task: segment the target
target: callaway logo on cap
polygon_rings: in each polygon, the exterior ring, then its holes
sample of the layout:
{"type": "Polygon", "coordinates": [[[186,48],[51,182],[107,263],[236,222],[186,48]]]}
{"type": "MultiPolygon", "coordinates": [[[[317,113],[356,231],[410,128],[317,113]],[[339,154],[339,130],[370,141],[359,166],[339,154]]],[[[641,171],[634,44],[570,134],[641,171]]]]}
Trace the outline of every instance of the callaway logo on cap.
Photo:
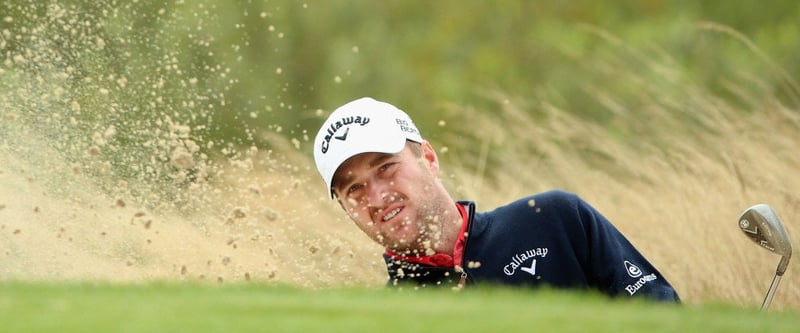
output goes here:
{"type": "Polygon", "coordinates": [[[350,102],[334,110],[321,127],[314,140],[314,157],[318,170],[326,184],[332,199],[334,194],[331,188],[332,178],[339,166],[349,158],[361,153],[372,152],[393,154],[400,152],[404,148],[406,140],[422,143],[423,140],[418,130],[408,115],[391,104],[365,97],[350,102]]]}

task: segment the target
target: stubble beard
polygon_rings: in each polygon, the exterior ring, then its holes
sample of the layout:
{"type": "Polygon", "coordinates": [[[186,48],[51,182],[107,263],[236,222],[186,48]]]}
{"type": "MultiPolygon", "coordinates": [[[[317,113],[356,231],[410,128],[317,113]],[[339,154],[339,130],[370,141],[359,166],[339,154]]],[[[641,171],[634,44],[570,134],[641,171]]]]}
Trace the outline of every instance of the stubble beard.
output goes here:
{"type": "Polygon", "coordinates": [[[419,202],[426,202],[419,207],[413,218],[401,222],[400,228],[406,229],[393,244],[388,244],[388,247],[398,254],[418,256],[435,254],[434,248],[441,246],[443,217],[444,209],[441,202],[434,200],[419,202]]]}

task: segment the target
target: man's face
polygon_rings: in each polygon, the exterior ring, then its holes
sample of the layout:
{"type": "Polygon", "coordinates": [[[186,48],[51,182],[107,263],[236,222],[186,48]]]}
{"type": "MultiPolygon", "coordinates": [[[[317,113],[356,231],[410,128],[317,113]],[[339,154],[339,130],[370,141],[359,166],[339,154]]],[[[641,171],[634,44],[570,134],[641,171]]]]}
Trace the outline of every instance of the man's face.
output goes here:
{"type": "Polygon", "coordinates": [[[376,242],[398,253],[417,254],[426,254],[432,246],[431,242],[440,238],[444,205],[453,205],[448,202],[450,196],[441,196],[443,189],[435,178],[438,171],[438,160],[431,146],[427,142],[420,145],[420,154],[414,152],[409,144],[398,154],[372,153],[363,153],[348,159],[337,171],[334,177],[333,189],[345,211],[361,230],[376,242]]]}

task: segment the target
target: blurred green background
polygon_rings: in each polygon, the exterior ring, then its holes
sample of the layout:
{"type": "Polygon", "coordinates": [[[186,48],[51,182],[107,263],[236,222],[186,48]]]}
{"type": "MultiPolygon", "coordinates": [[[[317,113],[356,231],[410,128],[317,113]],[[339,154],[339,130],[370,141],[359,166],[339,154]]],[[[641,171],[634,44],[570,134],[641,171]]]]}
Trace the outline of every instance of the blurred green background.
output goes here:
{"type": "MultiPolygon", "coordinates": [[[[151,130],[171,124],[190,126],[192,140],[202,143],[199,149],[212,156],[227,153],[219,147],[272,147],[271,134],[278,132],[310,155],[311,141],[325,113],[356,97],[369,96],[388,101],[411,113],[429,140],[477,148],[479,138],[469,132],[481,124],[460,122],[458,109],[471,108],[483,113],[500,113],[501,105],[510,99],[532,114],[553,107],[601,124],[627,141],[634,138],[642,122],[615,121],[622,109],[635,113],[655,102],[692,118],[691,93],[711,93],[748,110],[753,99],[741,87],[777,97],[784,103],[798,106],[798,88],[792,80],[800,75],[800,4],[795,0],[755,1],[672,1],[650,0],[616,1],[254,1],[51,1],[11,0],[0,3],[3,107],[26,115],[30,124],[59,137],[87,137],[114,124],[115,135],[109,137],[119,149],[152,145],[162,133],[151,130]],[[438,130],[442,123],[453,124],[445,134],[438,130]],[[74,129],[58,134],[70,121],[74,129]]],[[[119,156],[113,167],[127,173],[144,172],[131,161],[152,159],[152,154],[138,148],[119,156]]]]}
{"type": "MultiPolygon", "coordinates": [[[[25,277],[28,272],[60,275],[51,265],[60,262],[78,271],[108,266],[108,276],[140,267],[128,263],[144,262],[139,277],[161,269],[161,261],[173,264],[167,276],[183,279],[185,264],[195,276],[241,281],[240,261],[252,275],[318,285],[384,280],[382,263],[361,260],[375,250],[357,230],[342,230],[342,212],[327,197],[311,160],[314,135],[328,113],[345,102],[367,95],[389,102],[409,112],[448,168],[442,177],[457,198],[471,198],[490,206],[536,191],[558,188],[581,194],[615,220],[664,269],[687,300],[756,304],[775,263],[736,241],[746,242],[730,224],[741,209],[755,202],[771,202],[791,224],[800,204],[796,190],[797,148],[800,119],[800,4],[797,0],[751,1],[632,0],[628,1],[469,1],[109,0],[5,0],[0,2],[0,184],[6,197],[0,204],[7,242],[7,273],[25,277]],[[211,266],[200,250],[187,245],[184,257],[175,258],[173,243],[190,236],[154,226],[191,224],[213,239],[195,237],[194,245],[221,255],[248,239],[231,265],[211,266]],[[72,237],[58,259],[39,249],[56,250],[64,232],[72,237]],[[149,216],[170,213],[166,208],[179,208],[182,218],[155,219],[151,230],[149,216]],[[164,247],[149,240],[161,230],[164,247]],[[353,260],[338,268],[342,256],[353,260]],[[134,225],[148,234],[129,232],[134,225]]],[[[800,298],[799,283],[787,280],[782,306],[796,308],[800,298]]]]}

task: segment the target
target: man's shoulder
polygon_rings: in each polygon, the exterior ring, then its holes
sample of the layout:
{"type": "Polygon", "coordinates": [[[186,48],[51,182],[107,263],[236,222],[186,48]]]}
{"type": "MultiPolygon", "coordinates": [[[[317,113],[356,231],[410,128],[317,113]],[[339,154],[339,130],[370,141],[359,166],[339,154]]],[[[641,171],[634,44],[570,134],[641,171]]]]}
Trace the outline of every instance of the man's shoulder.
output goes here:
{"type": "MultiPolygon", "coordinates": [[[[475,211],[479,214],[491,213],[493,211],[512,208],[518,208],[518,206],[535,206],[536,203],[544,204],[577,202],[582,199],[577,194],[559,189],[553,189],[546,191],[532,194],[522,197],[503,205],[490,210],[475,211]]],[[[466,207],[477,208],[477,204],[475,201],[467,200],[459,200],[458,203],[463,205],[466,207]]]]}
{"type": "Polygon", "coordinates": [[[576,194],[562,190],[556,189],[529,195],[490,210],[475,213],[475,220],[480,221],[479,224],[490,224],[494,221],[504,221],[505,224],[511,221],[516,221],[520,222],[532,219],[552,219],[557,218],[574,213],[581,200],[576,194]]]}
{"type": "Polygon", "coordinates": [[[532,194],[518,199],[496,209],[494,210],[499,211],[525,209],[533,208],[534,211],[541,212],[541,209],[548,208],[573,207],[577,202],[581,200],[578,195],[570,192],[558,189],[548,191],[532,194]]]}
{"type": "MultiPolygon", "coordinates": [[[[489,225],[494,225],[500,223],[507,226],[510,224],[518,223],[527,224],[531,221],[536,221],[545,220],[553,222],[562,220],[565,216],[574,214],[581,200],[578,195],[570,192],[558,189],[554,189],[525,196],[490,210],[479,211],[475,210],[470,228],[471,234],[478,235],[482,233],[489,225]]],[[[476,209],[477,205],[473,202],[467,201],[459,201],[460,203],[470,205],[472,209],[476,209]]]]}

